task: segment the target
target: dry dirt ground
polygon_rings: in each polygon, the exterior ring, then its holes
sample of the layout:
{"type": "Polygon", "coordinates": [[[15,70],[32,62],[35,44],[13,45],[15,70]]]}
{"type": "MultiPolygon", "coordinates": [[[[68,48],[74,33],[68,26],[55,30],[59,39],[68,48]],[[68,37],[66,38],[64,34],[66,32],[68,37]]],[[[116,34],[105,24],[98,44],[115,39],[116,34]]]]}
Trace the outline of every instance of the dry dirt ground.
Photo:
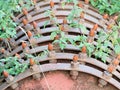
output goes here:
{"type": "Polygon", "coordinates": [[[56,71],[52,72],[49,72],[45,73],[45,77],[47,78],[43,78],[43,77],[39,80],[33,80],[32,77],[27,78],[21,81],[19,86],[16,90],[119,90],[117,89],[113,86],[109,84],[103,88],[101,88],[97,86],[98,80],[99,79],[91,75],[83,73],[79,73],[78,79],[76,80],[72,80],[69,74],[69,72],[61,71],[56,71]],[[49,89],[48,88],[49,85],[49,89]]]}

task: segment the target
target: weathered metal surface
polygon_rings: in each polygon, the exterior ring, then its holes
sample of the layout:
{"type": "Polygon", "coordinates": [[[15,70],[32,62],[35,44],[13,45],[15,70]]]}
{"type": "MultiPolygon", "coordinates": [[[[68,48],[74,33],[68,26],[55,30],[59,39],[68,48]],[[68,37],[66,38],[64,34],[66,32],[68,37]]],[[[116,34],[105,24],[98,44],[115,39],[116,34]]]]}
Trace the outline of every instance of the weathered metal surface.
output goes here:
{"type": "MultiPolygon", "coordinates": [[[[36,57],[36,59],[38,62],[42,62],[54,59],[58,60],[56,59],[63,60],[64,62],[65,58],[67,60],[72,60],[72,59],[75,54],[69,53],[57,53],[56,52],[55,57],[51,58],[47,56],[42,57],[44,58],[38,57],[36,57]]],[[[92,67],[97,66],[99,68],[104,69],[102,70],[107,70],[108,65],[105,64],[96,59],[90,58],[86,58],[85,62],[90,64],[94,66],[92,67]]],[[[115,72],[111,73],[120,79],[120,75],[118,71],[113,71],[115,72]]],[[[81,60],[80,58],[79,60],[81,60]]],[[[26,60],[26,62],[27,62],[27,61],[26,60]]]]}
{"type": "MultiPolygon", "coordinates": [[[[102,77],[102,73],[104,73],[94,68],[84,65],[79,65],[79,68],[75,69],[78,71],[87,73],[93,75],[102,79],[108,82],[113,85],[117,88],[120,89],[120,83],[114,79],[112,78],[108,80],[109,79],[105,79],[102,77]]],[[[35,72],[37,73],[42,72],[52,71],[57,70],[72,70],[72,68],[70,64],[63,63],[65,64],[61,63],[56,63],[58,64],[46,64],[39,66],[40,70],[41,71],[35,72]]],[[[10,83],[11,84],[4,83],[0,86],[0,90],[4,90],[8,87],[14,83],[19,81],[36,73],[33,73],[32,74],[30,70],[25,71],[27,72],[22,73],[15,77],[14,82],[10,83]]]]}
{"type": "MultiPolygon", "coordinates": [[[[107,58],[107,62],[108,64],[104,63],[103,62],[96,59],[87,57],[82,60],[79,56],[79,62],[83,61],[86,63],[91,65],[91,67],[84,65],[78,64],[78,68],[74,70],[73,71],[73,67],[69,64],[64,63],[65,60],[67,60],[71,61],[76,52],[80,52],[80,49],[73,45],[69,44],[65,47],[64,51],[65,49],[64,53],[60,51],[59,53],[57,52],[53,53],[56,55],[54,57],[50,57],[49,55],[44,56],[43,58],[39,57],[37,57],[37,61],[42,62],[47,61],[54,62],[57,64],[53,64],[49,63],[50,64],[44,64],[38,67],[41,69],[36,72],[31,72],[31,70],[29,69],[23,73],[20,74],[14,78],[14,81],[8,84],[6,82],[1,85],[0,86],[0,90],[3,90],[7,88],[8,87],[13,85],[13,89],[14,87],[14,83],[18,82],[23,79],[32,75],[33,77],[38,79],[40,76],[39,72],[44,72],[58,70],[70,70],[72,75],[75,80],[78,74],[78,71],[88,73],[100,78],[100,83],[102,84],[98,84],[101,86],[106,84],[107,83],[103,81],[106,81],[110,83],[119,89],[120,89],[120,81],[119,83],[120,76],[120,72],[119,74],[120,69],[120,65],[117,65],[114,71],[115,72],[110,73],[110,75],[114,75],[116,77],[105,78],[107,75],[103,73],[108,71],[107,70],[110,63],[111,64],[114,57],[109,57],[107,58]],[[57,59],[62,60],[62,63],[57,63],[57,59]],[[69,50],[73,52],[74,53],[68,53],[67,50],[69,51],[69,50]],[[101,70],[100,72],[97,68],[100,68],[101,70]],[[116,78],[117,76],[117,80],[116,78]]],[[[21,41],[27,41],[27,48],[29,49],[29,53],[31,54],[35,54],[43,51],[48,49],[48,46],[46,42],[50,42],[52,41],[50,38],[50,33],[56,30],[56,27],[50,23],[47,24],[48,27],[46,28],[41,28],[48,19],[49,21],[49,17],[46,17],[44,14],[45,11],[50,9],[49,1],[41,0],[41,1],[37,3],[38,10],[35,10],[35,7],[33,6],[28,10],[28,14],[29,15],[25,16],[22,14],[19,15],[15,18],[19,19],[19,27],[16,28],[17,32],[16,38],[11,39],[15,42],[15,47],[12,46],[12,50],[13,49],[10,53],[12,56],[18,53],[21,55],[21,58],[24,58],[26,50],[27,49],[23,49],[21,45],[21,41]],[[26,30],[23,31],[28,31],[29,28],[31,30],[33,35],[35,35],[35,30],[34,30],[32,25],[30,24],[34,21],[36,21],[38,25],[37,27],[39,30],[41,35],[43,35],[44,36],[37,38],[39,39],[35,39],[34,48],[30,48],[31,46],[30,42],[29,41],[35,38],[28,38],[26,35],[20,28],[21,27],[26,30]],[[28,23],[28,27],[23,25],[22,22],[21,24],[23,18],[27,18],[29,19],[28,23]]],[[[97,31],[98,32],[102,30],[100,29],[104,29],[105,32],[107,32],[106,28],[107,26],[105,25],[109,22],[108,21],[103,19],[102,15],[99,14],[97,10],[88,5],[85,5],[83,1],[79,0],[86,6],[83,9],[84,12],[85,10],[85,17],[83,20],[83,25],[88,28],[87,31],[88,32],[83,33],[88,36],[89,34],[90,29],[95,25],[93,24],[97,24],[99,25],[97,31]]],[[[68,4],[62,9],[60,0],[52,0],[55,2],[55,6],[56,12],[55,14],[57,18],[57,22],[60,24],[63,24],[63,19],[68,16],[68,15],[73,7],[71,4],[68,4]]],[[[81,34],[80,30],[75,28],[70,28],[70,29],[66,31],[67,35],[65,35],[67,38],[72,37],[70,38],[75,38],[77,34],[81,34]],[[75,35],[68,34],[70,33],[74,34],[75,35]]],[[[98,37],[97,33],[95,36],[95,39],[99,38],[98,37]]],[[[93,41],[93,45],[96,45],[96,41],[93,41]]],[[[24,62],[28,62],[27,60],[24,62]]]]}
{"type": "Polygon", "coordinates": [[[107,85],[108,84],[105,80],[101,79],[98,80],[99,82],[98,86],[101,87],[103,87],[107,85]]]}
{"type": "MultiPolygon", "coordinates": [[[[48,41],[52,41],[50,37],[51,36],[44,36],[38,39],[36,39],[36,43],[44,43],[48,41]]],[[[21,46],[19,46],[19,48],[18,50],[18,46],[14,51],[10,52],[12,53],[12,55],[18,52],[22,50],[22,48],[20,48],[21,46]],[[17,48],[17,52],[16,51],[17,48]]],[[[72,37],[70,38],[75,38],[77,36],[73,35],[66,35],[67,38],[72,37]]],[[[74,50],[74,48],[73,47],[76,47],[75,46],[71,47],[72,48],[67,47],[64,49],[74,50]]],[[[25,36],[21,38],[24,38],[22,39],[23,41],[29,39],[25,36]]],[[[20,41],[22,40],[19,40],[19,41],[15,43],[20,44],[21,42],[20,41]]],[[[96,42],[94,40],[93,44],[96,45],[96,42]]],[[[75,50],[79,51],[79,48],[75,49],[75,50]]],[[[106,60],[109,61],[109,60],[110,59],[106,60]]]]}

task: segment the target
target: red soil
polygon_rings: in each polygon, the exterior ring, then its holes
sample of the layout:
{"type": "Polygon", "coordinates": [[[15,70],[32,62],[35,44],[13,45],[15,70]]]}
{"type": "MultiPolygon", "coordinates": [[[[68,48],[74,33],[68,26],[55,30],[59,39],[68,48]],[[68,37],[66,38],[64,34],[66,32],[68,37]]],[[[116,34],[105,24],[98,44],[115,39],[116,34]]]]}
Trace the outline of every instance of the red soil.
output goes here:
{"type": "Polygon", "coordinates": [[[78,79],[76,80],[72,80],[71,77],[70,77],[68,72],[58,71],[53,71],[55,72],[51,72],[45,73],[45,75],[46,79],[45,78],[41,78],[41,80],[34,80],[30,77],[25,79],[22,81],[21,80],[19,87],[15,90],[119,90],[109,84],[103,88],[101,88],[97,86],[98,80],[99,79],[95,77],[88,74],[83,73],[79,73],[78,79]],[[47,84],[48,83],[50,89],[48,89],[48,87],[46,83],[47,80],[47,84]]]}

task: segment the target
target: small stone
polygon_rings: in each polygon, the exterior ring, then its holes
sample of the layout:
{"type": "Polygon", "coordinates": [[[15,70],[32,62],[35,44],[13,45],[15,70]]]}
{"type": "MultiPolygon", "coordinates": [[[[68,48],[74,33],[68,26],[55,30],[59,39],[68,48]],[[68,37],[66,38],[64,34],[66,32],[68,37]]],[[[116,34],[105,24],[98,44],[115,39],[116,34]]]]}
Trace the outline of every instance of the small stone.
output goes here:
{"type": "Polygon", "coordinates": [[[11,85],[11,87],[13,90],[17,88],[18,87],[18,83],[15,83],[11,85]]]}
{"type": "Polygon", "coordinates": [[[14,79],[14,77],[10,75],[5,79],[7,83],[11,83],[14,79]]]}
{"type": "Polygon", "coordinates": [[[39,80],[41,76],[40,73],[37,73],[33,75],[33,77],[35,80],[39,80]]]}
{"type": "Polygon", "coordinates": [[[80,62],[81,61],[86,61],[87,55],[86,53],[79,53],[80,62]]]}
{"type": "Polygon", "coordinates": [[[103,87],[107,85],[107,82],[105,80],[101,79],[99,79],[99,81],[97,82],[99,82],[98,86],[103,87]]]}
{"type": "Polygon", "coordinates": [[[31,71],[34,72],[40,72],[40,69],[38,65],[34,64],[33,66],[30,66],[31,71]]]}
{"type": "Polygon", "coordinates": [[[70,74],[73,80],[77,79],[79,72],[74,70],[69,72],[71,73],[70,74]]]}
{"type": "Polygon", "coordinates": [[[112,76],[112,74],[107,71],[104,71],[103,73],[103,77],[106,79],[110,79],[112,76]]]}
{"type": "Polygon", "coordinates": [[[55,56],[55,51],[50,51],[48,55],[50,58],[54,58],[56,55],[55,56]]]}
{"type": "Polygon", "coordinates": [[[32,25],[28,24],[25,26],[26,31],[27,30],[28,31],[33,29],[32,25]]]}
{"type": "Polygon", "coordinates": [[[72,79],[75,80],[77,79],[77,76],[71,76],[72,79]]]}
{"type": "Polygon", "coordinates": [[[79,62],[73,62],[72,60],[71,65],[71,66],[74,70],[75,69],[79,68],[79,62]]]}
{"type": "Polygon", "coordinates": [[[30,14],[27,14],[26,19],[27,17],[27,20],[31,21],[32,17],[30,14]]]}

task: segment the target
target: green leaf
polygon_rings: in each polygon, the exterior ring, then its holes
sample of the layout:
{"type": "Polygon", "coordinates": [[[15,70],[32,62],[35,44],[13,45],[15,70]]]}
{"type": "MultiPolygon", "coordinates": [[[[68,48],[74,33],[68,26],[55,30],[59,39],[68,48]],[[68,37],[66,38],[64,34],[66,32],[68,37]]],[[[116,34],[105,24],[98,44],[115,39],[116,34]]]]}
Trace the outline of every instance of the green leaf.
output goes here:
{"type": "Polygon", "coordinates": [[[83,42],[82,44],[81,42],[78,46],[80,49],[84,46],[83,42]]]}
{"type": "Polygon", "coordinates": [[[53,44],[55,43],[59,43],[59,40],[55,40],[54,39],[53,44]]]}
{"type": "Polygon", "coordinates": [[[55,40],[54,39],[57,34],[56,32],[52,32],[50,36],[51,40],[55,40]]]}
{"type": "Polygon", "coordinates": [[[63,32],[61,32],[61,37],[65,37],[65,33],[63,32]]]}
{"type": "Polygon", "coordinates": [[[29,59],[30,58],[34,58],[34,56],[30,54],[25,54],[25,56],[29,59]]]}
{"type": "Polygon", "coordinates": [[[28,64],[24,64],[22,70],[19,72],[21,73],[25,71],[28,67],[28,64]]]}
{"type": "Polygon", "coordinates": [[[62,7],[64,10],[65,4],[65,2],[62,2],[62,7]]]}
{"type": "Polygon", "coordinates": [[[68,38],[68,41],[73,45],[75,45],[75,43],[73,39],[72,38],[68,38]]]}
{"type": "Polygon", "coordinates": [[[89,44],[84,46],[87,46],[88,56],[90,57],[91,56],[93,51],[94,51],[95,48],[94,45],[89,44]]]}
{"type": "Polygon", "coordinates": [[[81,24],[79,24],[79,28],[81,29],[82,33],[86,34],[88,32],[85,26],[81,24]]]}
{"type": "Polygon", "coordinates": [[[115,45],[114,49],[116,54],[120,54],[120,45],[115,45]]]}
{"type": "Polygon", "coordinates": [[[117,38],[118,43],[120,44],[120,38],[117,38]]]}
{"type": "Polygon", "coordinates": [[[65,47],[65,44],[61,44],[63,43],[59,44],[62,51],[65,47]]]}
{"type": "Polygon", "coordinates": [[[45,21],[44,25],[44,29],[49,22],[50,24],[50,21],[45,21]]]}

